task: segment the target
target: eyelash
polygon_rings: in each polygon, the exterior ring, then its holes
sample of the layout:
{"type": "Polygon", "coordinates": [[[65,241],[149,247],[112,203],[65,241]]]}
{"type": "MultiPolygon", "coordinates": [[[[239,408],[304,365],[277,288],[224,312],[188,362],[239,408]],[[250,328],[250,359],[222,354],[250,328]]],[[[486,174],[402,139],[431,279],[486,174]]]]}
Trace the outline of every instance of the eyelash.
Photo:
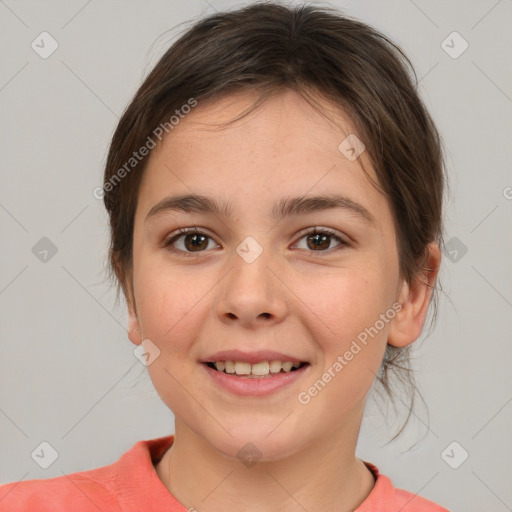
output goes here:
{"type": "MultiPolygon", "coordinates": [[[[206,251],[206,249],[202,251],[184,251],[180,249],[172,248],[172,244],[186,235],[191,234],[196,234],[203,235],[212,240],[213,238],[195,228],[178,228],[178,234],[174,233],[165,239],[162,245],[166,248],[173,252],[182,254],[188,257],[193,257],[206,251]]],[[[325,250],[313,251],[307,251],[313,254],[320,253],[326,253],[330,254],[333,252],[346,246],[351,246],[348,242],[335,233],[336,232],[328,228],[320,228],[314,227],[313,229],[309,228],[308,230],[302,231],[296,243],[308,235],[325,234],[335,239],[340,244],[333,248],[325,250]]]]}

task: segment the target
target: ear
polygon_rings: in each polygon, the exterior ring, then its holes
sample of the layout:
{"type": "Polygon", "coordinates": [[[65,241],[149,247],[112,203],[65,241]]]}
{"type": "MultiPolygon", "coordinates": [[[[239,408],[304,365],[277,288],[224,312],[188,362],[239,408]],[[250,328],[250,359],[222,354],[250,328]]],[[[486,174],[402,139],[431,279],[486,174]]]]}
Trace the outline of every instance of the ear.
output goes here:
{"type": "Polygon", "coordinates": [[[427,249],[427,253],[423,267],[418,275],[409,284],[404,280],[399,291],[398,301],[402,306],[402,308],[393,319],[390,325],[387,343],[392,346],[403,347],[409,345],[419,338],[425,321],[428,308],[431,299],[439,269],[441,258],[441,253],[439,247],[436,243],[430,243],[427,249]]]}
{"type": "Polygon", "coordinates": [[[131,342],[136,345],[140,345],[142,341],[142,335],[137,313],[136,304],[133,288],[133,282],[131,286],[128,284],[127,294],[126,298],[127,302],[128,314],[128,336],[131,342]]]}
{"type": "Polygon", "coordinates": [[[136,345],[140,345],[142,341],[142,338],[140,326],[135,309],[131,300],[130,300],[128,304],[128,336],[131,342],[136,345]]]}
{"type": "Polygon", "coordinates": [[[127,304],[128,314],[128,336],[131,342],[136,345],[140,345],[142,341],[142,338],[140,326],[137,315],[135,298],[134,297],[134,291],[132,274],[132,270],[131,266],[125,269],[124,269],[119,260],[115,260],[114,268],[118,281],[122,283],[122,287],[127,304]]]}

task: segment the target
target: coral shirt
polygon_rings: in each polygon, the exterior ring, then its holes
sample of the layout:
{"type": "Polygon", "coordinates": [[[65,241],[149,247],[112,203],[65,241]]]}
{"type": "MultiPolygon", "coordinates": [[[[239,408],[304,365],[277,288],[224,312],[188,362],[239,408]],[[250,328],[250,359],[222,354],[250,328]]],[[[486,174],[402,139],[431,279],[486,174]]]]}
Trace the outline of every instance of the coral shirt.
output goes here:
{"type": "MultiPolygon", "coordinates": [[[[154,467],[174,440],[174,435],[155,439],[139,441],[116,462],[107,466],[48,479],[37,479],[10,483],[0,486],[0,512],[49,512],[62,511],[85,512],[187,512],[187,508],[176,500],[159,478],[154,467]]],[[[414,494],[393,487],[389,478],[380,474],[377,468],[372,464],[365,462],[376,478],[376,482],[370,494],[354,512],[448,512],[446,509],[414,494]]]]}

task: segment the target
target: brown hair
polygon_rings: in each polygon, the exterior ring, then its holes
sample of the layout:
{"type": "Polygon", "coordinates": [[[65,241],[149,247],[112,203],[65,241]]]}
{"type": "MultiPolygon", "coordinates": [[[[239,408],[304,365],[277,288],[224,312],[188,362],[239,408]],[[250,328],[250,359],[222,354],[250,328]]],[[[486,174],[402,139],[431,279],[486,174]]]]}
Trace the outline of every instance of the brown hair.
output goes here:
{"type": "MultiPolygon", "coordinates": [[[[410,281],[423,273],[427,246],[431,241],[442,245],[442,206],[445,183],[442,143],[437,130],[417,92],[417,79],[412,65],[400,48],[377,30],[332,8],[304,5],[291,7],[269,2],[258,2],[234,11],[214,14],[200,20],[183,34],[163,55],[138,90],[120,120],[112,139],[104,174],[104,203],[110,217],[111,241],[109,252],[109,274],[117,284],[117,301],[121,287],[126,300],[132,301],[132,240],[139,185],[147,162],[147,156],[136,161],[136,172],[127,169],[126,164],[138,150],[146,145],[159,126],[170,128],[169,118],[192,99],[201,103],[246,90],[256,90],[261,93],[254,105],[235,120],[244,117],[269,97],[287,88],[295,90],[313,104],[311,93],[319,94],[345,110],[354,124],[378,178],[377,187],[388,197],[394,218],[397,235],[401,276],[410,281]]],[[[409,347],[399,348],[388,345],[377,379],[394,403],[388,372],[391,367],[410,393],[409,415],[397,435],[402,431],[412,411],[416,389],[409,362],[409,347]]],[[[437,310],[437,297],[434,289],[433,301],[435,318],[437,310]]]]}

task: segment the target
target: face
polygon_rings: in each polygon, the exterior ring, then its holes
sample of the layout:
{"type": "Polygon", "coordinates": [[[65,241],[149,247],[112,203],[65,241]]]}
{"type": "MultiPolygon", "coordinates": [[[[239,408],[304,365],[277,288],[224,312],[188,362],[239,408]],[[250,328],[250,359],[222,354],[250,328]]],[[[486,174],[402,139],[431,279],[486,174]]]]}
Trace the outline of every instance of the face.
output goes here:
{"type": "MultiPolygon", "coordinates": [[[[229,121],[252,103],[256,96],[246,93],[204,105],[198,104],[151,153],[139,192],[133,236],[133,273],[134,307],[130,307],[130,339],[137,344],[145,338],[149,352],[159,356],[147,367],[154,386],[178,422],[222,453],[233,458],[249,441],[257,447],[264,460],[275,460],[358,428],[367,395],[381,363],[388,337],[400,315],[394,307],[404,286],[399,277],[397,243],[390,207],[386,198],[371,185],[360,164],[375,178],[365,153],[350,161],[338,147],[348,135],[356,133],[347,117],[325,104],[336,117],[333,124],[296,93],[289,91],[273,97],[240,122],[221,128],[215,124],[229,121]],[[299,368],[260,378],[222,374],[206,363],[225,360],[263,362],[256,367],[268,371],[264,361],[279,360],[304,363],[299,368]],[[162,200],[187,195],[208,196],[215,204],[228,206],[214,213],[203,207],[201,201],[174,201],[174,208],[147,215],[162,200]],[[344,198],[334,205],[310,197],[344,198]],[[218,354],[224,351],[239,351],[233,354],[218,354]]],[[[247,365],[237,365],[239,371],[246,371],[247,365]]]]}

